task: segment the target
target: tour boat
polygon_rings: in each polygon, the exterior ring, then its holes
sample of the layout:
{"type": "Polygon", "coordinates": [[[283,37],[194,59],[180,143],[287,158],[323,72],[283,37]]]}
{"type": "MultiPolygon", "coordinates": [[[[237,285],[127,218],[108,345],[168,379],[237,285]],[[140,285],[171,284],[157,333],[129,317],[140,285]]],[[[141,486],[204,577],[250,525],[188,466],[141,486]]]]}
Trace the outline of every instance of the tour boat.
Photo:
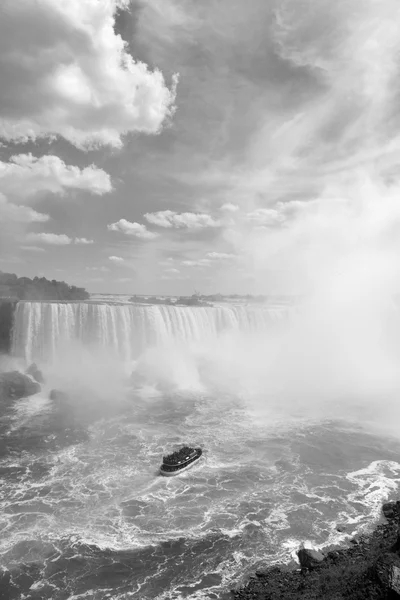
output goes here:
{"type": "Polygon", "coordinates": [[[193,448],[185,446],[179,450],[167,456],[163,456],[163,462],[160,468],[160,474],[167,477],[172,477],[192,467],[202,456],[202,448],[193,448]]]}

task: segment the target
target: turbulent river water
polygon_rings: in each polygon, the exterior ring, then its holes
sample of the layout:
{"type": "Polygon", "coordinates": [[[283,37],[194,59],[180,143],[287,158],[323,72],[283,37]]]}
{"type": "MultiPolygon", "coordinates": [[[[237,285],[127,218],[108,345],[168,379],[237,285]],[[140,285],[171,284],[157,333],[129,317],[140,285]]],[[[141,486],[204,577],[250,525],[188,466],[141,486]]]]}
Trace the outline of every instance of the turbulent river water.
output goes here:
{"type": "Polygon", "coordinates": [[[113,599],[168,600],[229,597],[229,589],[260,565],[289,558],[303,540],[318,545],[342,541],[355,531],[372,525],[383,500],[397,495],[400,481],[400,443],[395,436],[383,435],[360,418],[366,408],[357,401],[347,416],[331,396],[325,404],[333,409],[316,411],[317,403],[286,403],[289,389],[273,380],[271,368],[265,370],[273,392],[260,375],[261,386],[252,385],[263,361],[268,359],[268,348],[256,344],[254,335],[271,338],[275,347],[294,316],[288,307],[221,306],[216,308],[85,304],[48,304],[20,303],[16,309],[12,359],[21,366],[35,359],[43,369],[47,380],[39,395],[13,402],[4,399],[1,406],[0,515],[3,598],[47,599],[113,599]],[[204,459],[188,471],[168,480],[156,474],[163,454],[183,442],[203,447],[204,459]],[[240,371],[230,348],[241,344],[240,363],[250,354],[247,370],[240,371]],[[69,397],[57,402],[47,399],[51,387],[63,387],[69,397]],[[347,525],[345,533],[336,531],[337,524],[347,525]],[[224,361],[216,360],[224,352],[224,361]]]}

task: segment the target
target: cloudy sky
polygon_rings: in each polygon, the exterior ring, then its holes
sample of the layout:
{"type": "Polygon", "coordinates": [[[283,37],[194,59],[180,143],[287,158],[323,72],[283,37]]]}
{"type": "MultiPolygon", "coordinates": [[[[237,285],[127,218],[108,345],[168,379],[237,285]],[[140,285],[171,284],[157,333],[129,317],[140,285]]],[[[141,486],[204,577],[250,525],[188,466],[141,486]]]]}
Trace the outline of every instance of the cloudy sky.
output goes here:
{"type": "Polygon", "coordinates": [[[2,0],[0,13],[0,269],[26,276],[42,275],[87,287],[88,291],[126,293],[260,292],[299,291],[311,269],[329,268],[331,257],[358,243],[370,247],[387,235],[387,226],[400,218],[396,200],[400,153],[399,106],[400,7],[397,0],[152,0],[2,0]],[[388,209],[381,213],[382,197],[388,209]]]}

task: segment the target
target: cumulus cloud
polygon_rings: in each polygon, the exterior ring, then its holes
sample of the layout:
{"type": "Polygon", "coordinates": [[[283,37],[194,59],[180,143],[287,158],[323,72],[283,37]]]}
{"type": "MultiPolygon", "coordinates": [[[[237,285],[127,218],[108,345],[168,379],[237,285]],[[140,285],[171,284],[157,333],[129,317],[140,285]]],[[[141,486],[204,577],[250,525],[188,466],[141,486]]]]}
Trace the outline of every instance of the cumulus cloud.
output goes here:
{"type": "Polygon", "coordinates": [[[123,263],[124,261],[125,260],[121,257],[115,256],[110,256],[109,259],[112,262],[117,264],[119,263],[123,263]]]}
{"type": "Polygon", "coordinates": [[[222,224],[209,215],[202,213],[190,213],[192,212],[179,213],[169,210],[147,213],[144,216],[147,221],[157,226],[165,228],[178,228],[197,229],[213,227],[218,227],[222,224]]]}
{"type": "MultiPolygon", "coordinates": [[[[277,202],[273,208],[260,208],[246,214],[246,219],[250,224],[258,227],[267,229],[280,227],[286,224],[291,220],[296,218],[303,213],[310,213],[319,210],[321,199],[316,197],[316,199],[304,200],[295,200],[284,202],[277,202]]],[[[326,203],[333,201],[331,200],[326,200],[326,203]]]]}
{"type": "MultiPolygon", "coordinates": [[[[66,165],[59,157],[50,155],[37,158],[30,154],[19,154],[11,157],[8,163],[0,161],[0,215],[2,246],[9,248],[15,245],[15,241],[24,238],[27,225],[31,223],[43,223],[49,221],[49,215],[35,210],[29,207],[18,203],[42,198],[42,192],[62,195],[69,190],[86,190],[95,194],[102,194],[112,189],[109,175],[102,170],[92,166],[83,169],[73,166],[66,165]]],[[[92,244],[94,241],[84,238],[77,238],[73,240],[67,236],[60,236],[50,233],[30,233],[26,239],[40,243],[57,245],[80,244],[92,244]]]]}
{"type": "Polygon", "coordinates": [[[41,243],[49,245],[55,245],[59,246],[72,244],[73,240],[70,237],[64,234],[44,233],[34,233],[32,232],[27,234],[26,239],[27,241],[32,242],[41,243]]]}
{"type": "Polygon", "coordinates": [[[277,208],[260,208],[248,213],[247,213],[246,217],[248,221],[255,225],[268,227],[269,226],[274,226],[284,222],[285,218],[284,212],[281,206],[277,208]]]}
{"type": "Polygon", "coordinates": [[[221,211],[231,212],[235,212],[239,210],[239,206],[232,203],[224,203],[220,208],[221,211]]]}
{"type": "Polygon", "coordinates": [[[145,225],[135,222],[131,222],[124,219],[120,219],[120,220],[107,226],[108,230],[112,231],[116,231],[122,233],[126,235],[134,236],[143,239],[153,239],[159,236],[157,233],[149,231],[145,225]]]}
{"type": "Polygon", "coordinates": [[[75,244],[82,245],[89,245],[94,243],[94,240],[92,240],[85,238],[75,238],[74,241],[75,244]]]}
{"type": "Polygon", "coordinates": [[[24,206],[20,206],[10,203],[4,195],[0,193],[0,221],[4,224],[7,222],[26,223],[25,224],[37,222],[46,222],[50,219],[49,215],[38,212],[29,207],[24,206]]]}
{"type": "Polygon", "coordinates": [[[38,158],[29,153],[12,156],[8,162],[0,162],[0,190],[8,196],[16,196],[20,198],[26,198],[34,196],[41,192],[47,192],[55,194],[63,194],[68,190],[85,190],[98,195],[110,192],[112,188],[110,177],[106,172],[93,165],[82,169],[75,166],[67,165],[57,156],[49,155],[38,158]]]}
{"type": "Polygon", "coordinates": [[[25,239],[29,241],[51,245],[71,245],[69,244],[84,245],[92,244],[95,242],[93,240],[89,240],[85,238],[71,238],[65,234],[43,233],[36,233],[32,232],[27,234],[25,239]]]}
{"type": "Polygon", "coordinates": [[[79,148],[87,149],[106,144],[116,147],[122,146],[121,136],[130,132],[158,133],[164,121],[174,112],[176,75],[169,90],[159,69],[152,71],[143,62],[135,61],[128,51],[127,45],[115,31],[115,13],[119,7],[128,7],[128,0],[69,0],[65,2],[50,0],[38,0],[33,3],[29,0],[4,0],[0,9],[0,76],[2,83],[0,91],[0,137],[6,140],[24,141],[44,136],[60,135],[79,148]]]}

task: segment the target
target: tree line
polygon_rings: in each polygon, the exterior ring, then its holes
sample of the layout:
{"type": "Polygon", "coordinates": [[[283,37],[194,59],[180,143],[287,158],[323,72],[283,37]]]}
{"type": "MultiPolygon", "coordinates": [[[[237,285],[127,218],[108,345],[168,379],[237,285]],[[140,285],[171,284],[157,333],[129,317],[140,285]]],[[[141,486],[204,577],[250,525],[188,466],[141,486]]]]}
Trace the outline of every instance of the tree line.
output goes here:
{"type": "Polygon", "coordinates": [[[83,288],[69,285],[63,281],[49,280],[44,277],[35,277],[31,279],[28,277],[17,277],[17,275],[10,273],[5,273],[0,271],[0,298],[14,298],[19,300],[38,301],[80,301],[87,300],[90,296],[88,292],[83,288]]]}

